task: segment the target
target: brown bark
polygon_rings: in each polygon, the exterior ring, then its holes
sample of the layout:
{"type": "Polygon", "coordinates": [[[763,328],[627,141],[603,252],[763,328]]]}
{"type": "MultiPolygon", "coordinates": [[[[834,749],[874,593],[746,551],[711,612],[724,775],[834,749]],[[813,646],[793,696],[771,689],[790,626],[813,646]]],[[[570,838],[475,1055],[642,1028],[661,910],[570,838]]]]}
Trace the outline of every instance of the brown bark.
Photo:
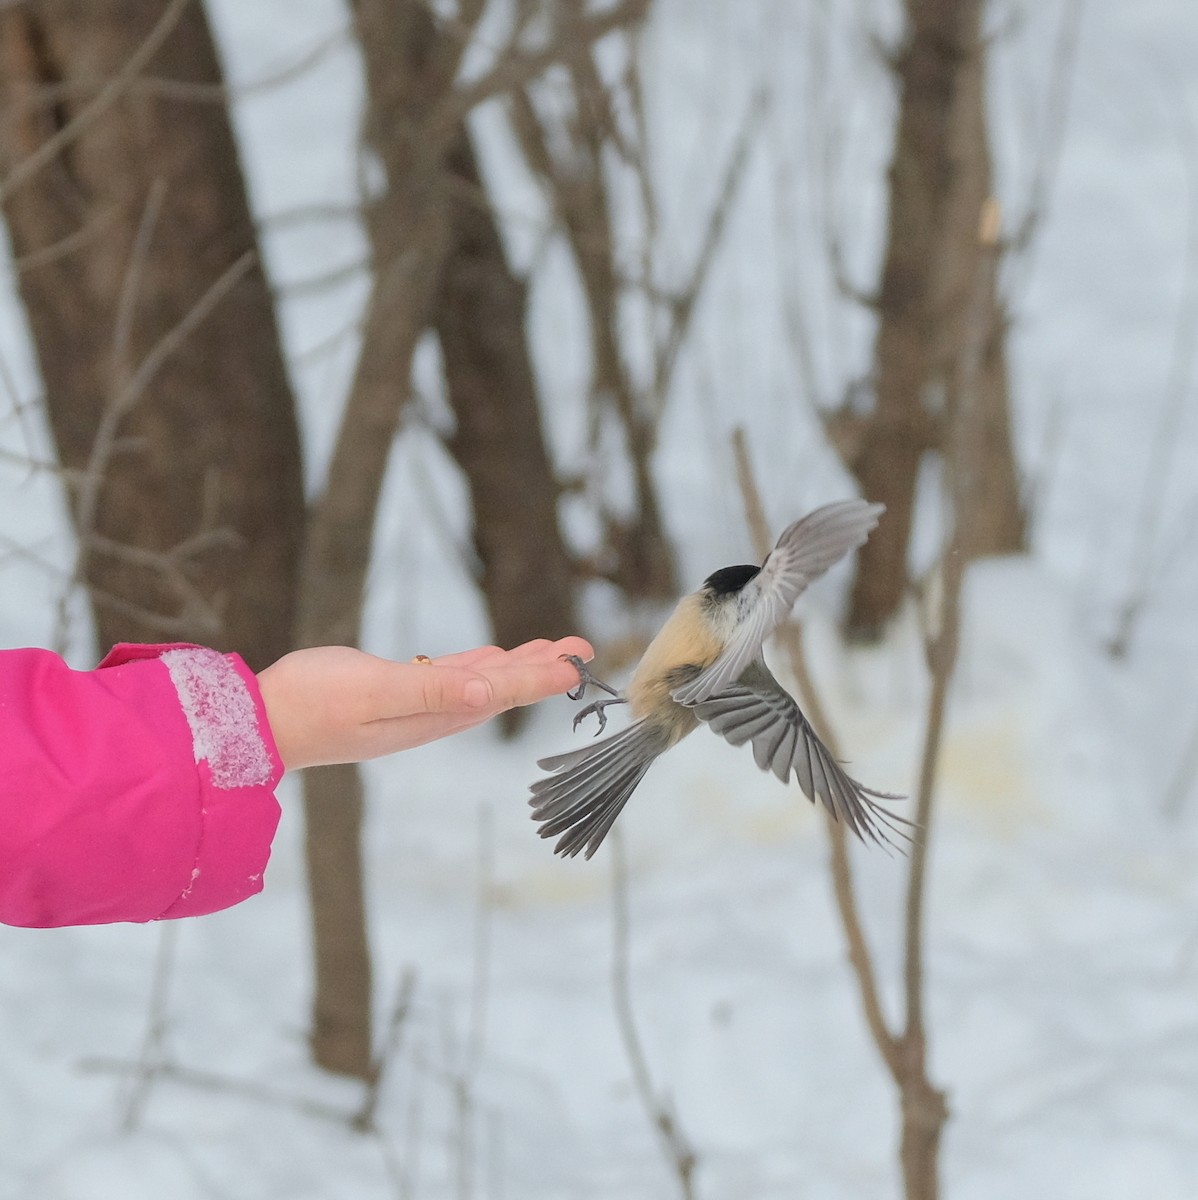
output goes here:
{"type": "MultiPolygon", "coordinates": [[[[900,88],[898,128],[889,175],[890,202],[874,355],[874,409],[856,433],[859,440],[849,462],[867,498],[887,503],[887,517],[859,555],[846,624],[850,637],[874,638],[899,607],[907,584],[907,555],[919,469],[927,451],[944,452],[943,439],[959,400],[964,313],[972,307],[979,275],[978,222],[991,192],[991,166],[985,114],[985,61],[980,29],[983,0],[907,0],[908,35],[894,65],[900,88]]],[[[991,315],[986,351],[977,379],[978,419],[986,430],[987,452],[974,468],[979,474],[978,502],[962,518],[971,533],[965,542],[970,556],[1019,550],[1023,544],[1023,523],[1011,437],[1004,323],[994,275],[986,278],[991,315]]]]}
{"type": "Polygon", "coordinates": [[[364,796],[361,774],[355,763],[309,769],[303,773],[303,794],[306,824],[305,845],[315,969],[315,985],[309,1042],[314,1062],[328,1070],[369,1080],[373,1069],[370,1014],[372,980],[360,843],[364,796]]]}
{"type": "MultiPolygon", "coordinates": [[[[367,308],[362,348],[324,489],[312,511],[304,558],[300,615],[300,644],[357,643],[377,505],[402,404],[407,397],[415,346],[428,321],[447,242],[443,163],[448,143],[431,128],[431,115],[453,81],[452,71],[426,36],[428,15],[421,4],[388,0],[355,0],[354,12],[366,70],[368,98],[362,140],[382,161],[389,187],[366,207],[367,224],[374,260],[374,281],[367,308]]],[[[316,975],[311,1046],[315,1061],[330,1071],[367,1078],[372,1070],[371,979],[360,846],[362,809],[360,776],[355,766],[309,770],[303,782],[316,975]]]]}
{"type": "Polygon", "coordinates": [[[165,5],[147,0],[37,0],[0,11],[0,150],[6,177],[0,189],[45,388],[48,416],[62,465],[84,475],[71,500],[80,539],[80,574],[90,590],[100,642],[193,639],[240,651],[259,668],[290,648],[297,562],[304,513],[298,431],[267,283],[255,257],[256,239],[228,115],[220,103],[197,103],[135,86],[134,67],[187,84],[218,85],[220,70],[201,4],[165,5]]]}
{"type": "MultiPolygon", "coordinates": [[[[427,319],[427,307],[444,243],[443,222],[435,211],[416,212],[410,225],[401,218],[408,209],[396,206],[394,224],[374,216],[396,254],[376,266],[360,357],[324,489],[311,514],[303,566],[299,627],[301,645],[357,644],[377,505],[402,402],[407,396],[414,347],[427,319]],[[414,240],[404,253],[401,233],[409,229],[414,240]]],[[[360,848],[362,806],[359,770],[353,765],[310,770],[303,776],[316,975],[311,1046],[315,1062],[332,1071],[368,1079],[372,1067],[371,981],[360,848]]]]}
{"type": "MultiPolygon", "coordinates": [[[[884,1012],[876,967],[867,942],[859,908],[845,824],[827,817],[833,890],[867,1030],[898,1092],[900,1113],[899,1157],[906,1200],[937,1200],[939,1193],[939,1149],[943,1127],[949,1117],[946,1093],[931,1082],[928,1072],[924,1000],[923,910],[927,884],[927,849],[932,821],[936,774],[949,687],[957,656],[960,613],[960,589],[965,563],[959,549],[959,530],[946,558],[941,632],[927,647],[932,682],[913,833],[904,917],[903,992],[905,1019],[899,1032],[892,1029],[884,1012]]],[[[783,630],[783,639],[803,710],[835,758],[843,757],[806,661],[800,625],[792,621],[783,630]]],[[[758,557],[766,555],[772,542],[743,434],[739,429],[733,434],[733,450],[748,523],[758,557]]],[[[967,430],[958,430],[953,447],[955,457],[972,449],[967,430]]],[[[981,354],[968,354],[963,374],[971,379],[981,354]]],[[[975,416],[970,392],[968,418],[975,416]]],[[[976,314],[976,298],[966,298],[976,314]]],[[[974,340],[967,329],[968,349],[974,340]]]]}
{"type": "Polygon", "coordinates": [[[931,1084],[926,1075],[926,1058],[922,1045],[911,1054],[903,1053],[907,1046],[900,1042],[900,1059],[904,1062],[896,1079],[900,1095],[901,1130],[899,1154],[904,1186],[904,1200],[937,1200],[939,1193],[939,1149],[944,1125],[949,1115],[944,1092],[931,1084]]]}
{"type": "Polygon", "coordinates": [[[510,270],[495,220],[487,202],[470,136],[463,126],[446,164],[455,186],[450,205],[451,244],[442,272],[434,319],[442,350],[448,397],[457,425],[447,444],[466,477],[471,492],[475,543],[482,567],[482,585],[496,643],[510,647],[537,637],[559,637],[576,631],[571,563],[557,523],[558,490],[543,437],[537,391],[525,334],[526,289],[510,270]]]}
{"type": "MultiPolygon", "coordinates": [[[[597,437],[604,423],[614,417],[623,432],[633,484],[634,504],[630,518],[606,513],[609,565],[603,571],[631,597],[673,598],[678,588],[674,554],[664,524],[651,464],[657,441],[657,411],[647,390],[639,388],[629,367],[623,341],[623,291],[604,156],[616,148],[612,99],[592,58],[580,55],[563,77],[568,86],[569,115],[550,119],[541,116],[527,92],[515,92],[511,104],[512,123],[530,168],[539,176],[551,197],[576,266],[588,314],[591,337],[592,434],[597,437]]],[[[645,5],[640,5],[637,19],[643,18],[645,5]]]]}
{"type": "MultiPolygon", "coordinates": [[[[941,432],[953,428],[962,402],[967,345],[983,339],[972,364],[971,430],[975,443],[969,458],[975,478],[969,481],[970,508],[962,517],[967,558],[1021,552],[1025,547],[1025,523],[1012,438],[1006,348],[1007,325],[998,286],[998,276],[989,263],[996,229],[984,238],[980,223],[998,221],[998,212],[993,196],[993,172],[986,115],[986,54],[980,39],[981,4],[966,31],[971,50],[962,66],[950,132],[953,161],[958,164],[945,234],[946,252],[939,257],[933,296],[939,331],[934,369],[945,381],[945,420],[938,425],[941,432]]],[[[952,458],[941,437],[939,453],[952,458]]]]}
{"type": "MultiPolygon", "coordinates": [[[[467,89],[454,89],[460,58],[485,5],[476,2],[459,8],[458,20],[441,30],[423,0],[353,0],[352,7],[365,66],[367,104],[361,138],[381,166],[386,187],[365,206],[374,271],[361,353],[324,490],[312,513],[304,558],[300,626],[302,644],[357,641],[377,503],[399,415],[409,390],[412,362],[418,341],[453,288],[470,293],[469,255],[462,258],[457,275],[443,288],[444,268],[463,230],[454,226],[460,183],[449,166],[471,105],[529,78],[555,61],[553,52],[513,53],[467,89]]],[[[314,913],[317,971],[312,1047],[317,1062],[331,1070],[368,1078],[371,1071],[370,968],[362,896],[359,783],[352,767],[334,772],[309,772],[305,788],[311,879],[314,913]]],[[[597,37],[614,18],[607,14],[591,23],[597,37]]]]}

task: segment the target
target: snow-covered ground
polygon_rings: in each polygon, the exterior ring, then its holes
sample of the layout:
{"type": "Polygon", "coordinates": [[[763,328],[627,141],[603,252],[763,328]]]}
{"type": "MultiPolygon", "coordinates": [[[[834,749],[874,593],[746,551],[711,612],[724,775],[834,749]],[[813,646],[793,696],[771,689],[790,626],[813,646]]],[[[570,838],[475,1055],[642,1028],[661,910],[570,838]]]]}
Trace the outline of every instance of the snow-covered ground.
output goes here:
{"type": "MultiPolygon", "coordinates": [[[[972,572],[932,850],[927,945],[932,1067],[953,1108],[943,1147],[946,1197],[1191,1200],[1198,1191],[1198,780],[1170,820],[1162,811],[1197,719],[1197,424],[1186,336],[1176,337],[1186,289],[1187,229],[1196,219],[1198,9],[1179,0],[1083,8],[1064,144],[1043,229],[1014,295],[1020,450],[1038,485],[1034,556],[972,572]],[[1130,586],[1146,470],[1166,473],[1163,515],[1146,548],[1153,593],[1126,659],[1101,652],[1130,586]],[[1153,449],[1173,374],[1184,389],[1178,426],[1153,449]]],[[[537,756],[573,745],[565,700],[545,704],[515,744],[482,730],[372,766],[367,838],[380,1024],[410,971],[414,1001],[380,1099],[377,1136],[349,1128],[360,1092],[307,1066],[304,1039],[309,986],[299,812],[290,782],[265,894],[236,910],[172,926],[0,932],[0,1196],[36,1200],[655,1198],[676,1192],[634,1088],[612,1006],[612,854],[560,863],[534,835],[524,800],[537,756]],[[200,1077],[160,1080],[144,1095],[112,1064],[141,1054],[160,955],[170,954],[162,1054],[200,1077]]],[[[748,554],[725,439],[744,420],[775,526],[850,486],[818,437],[803,379],[832,402],[867,361],[869,323],[837,297],[818,238],[829,213],[844,233],[849,270],[865,286],[877,264],[887,84],[864,33],[896,25],[878,4],[658,0],[647,65],[669,267],[689,262],[720,163],[758,82],[770,85],[771,105],[670,406],[658,470],[688,581],[748,554]],[[803,376],[781,311],[797,294],[814,339],[813,370],[803,376]],[[828,121],[838,130],[832,184],[815,168],[828,121]]],[[[895,1097],[865,1035],[830,897],[822,833],[805,800],[752,769],[749,755],[701,733],[656,765],[621,822],[629,872],[633,1003],[653,1076],[699,1156],[697,1193],[706,1199],[897,1196],[895,1097]]],[[[359,68],[344,37],[292,83],[246,90],[237,113],[257,210],[268,218],[270,270],[286,288],[360,259],[365,247],[353,222],[300,211],[353,203],[359,68]]],[[[414,428],[398,440],[368,617],[369,647],[383,654],[435,653],[486,638],[481,609],[435,529],[466,530],[463,489],[426,434],[414,428]]],[[[845,651],[833,634],[844,569],[814,588],[804,604],[810,657],[856,774],[881,788],[911,790],[928,688],[913,619],[902,622],[882,649],[845,651]]],[[[54,603],[70,554],[52,481],[0,461],[0,645],[49,644],[58,637],[54,603]]],[[[1017,219],[1042,134],[1061,8],[1008,4],[991,17],[1004,31],[994,78],[1004,210],[1017,219]]],[[[364,277],[339,287],[287,290],[282,323],[305,407],[308,460],[318,479],[352,363],[364,277]]],[[[243,85],[281,70],[345,26],[335,0],[219,0],[214,9],[231,77],[243,85]]],[[[533,293],[538,357],[562,461],[579,452],[567,413],[584,368],[568,274],[551,253],[533,293]]],[[[889,1012],[898,1012],[904,861],[861,850],[854,862],[889,1012]]],[[[519,256],[539,215],[537,197],[503,151],[495,112],[479,118],[519,256]]],[[[14,394],[28,401],[38,390],[17,305],[0,296],[0,345],[14,394]]],[[[0,447],[46,454],[36,410],[15,414],[0,401],[0,447]]],[[[85,616],[73,608],[65,645],[80,666],[90,661],[85,616]]]]}

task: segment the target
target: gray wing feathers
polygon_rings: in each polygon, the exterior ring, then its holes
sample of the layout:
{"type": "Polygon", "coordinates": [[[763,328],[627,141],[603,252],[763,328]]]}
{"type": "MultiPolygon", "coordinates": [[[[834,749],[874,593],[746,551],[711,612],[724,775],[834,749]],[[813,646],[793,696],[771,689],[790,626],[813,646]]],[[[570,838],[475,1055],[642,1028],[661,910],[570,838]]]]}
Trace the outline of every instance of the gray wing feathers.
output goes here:
{"type": "Polygon", "coordinates": [[[863,544],[881,516],[885,506],[855,499],[823,506],[787,527],[764,563],[759,575],[742,589],[738,630],[718,659],[687,684],[671,693],[677,702],[692,706],[731,686],[760,651],[764,642],[788,615],[802,591],[848,553],[863,544]]]}
{"type": "Polygon", "coordinates": [[[876,803],[877,799],[896,799],[900,797],[870,789],[852,779],[824,746],[793,699],[784,691],[735,686],[692,707],[697,716],[735,747],[751,742],[756,763],[785,782],[793,772],[804,794],[813,802],[821,802],[835,819],[842,820],[857,835],[882,844],[895,845],[890,833],[906,838],[903,827],[910,823],[876,803]]]}
{"type": "Polygon", "coordinates": [[[666,748],[667,738],[642,720],[597,744],[540,760],[538,766],[555,773],[532,784],[532,818],[540,824],[540,837],[561,836],[553,851],[564,856],[573,856],[585,849],[586,859],[593,855],[654,759],[666,748]]]}
{"type": "Polygon", "coordinates": [[[847,553],[864,543],[885,510],[885,505],[853,499],[823,506],[790,525],[780,536],[776,546],[762,566],[783,578],[798,582],[798,591],[823,574],[847,553]]]}

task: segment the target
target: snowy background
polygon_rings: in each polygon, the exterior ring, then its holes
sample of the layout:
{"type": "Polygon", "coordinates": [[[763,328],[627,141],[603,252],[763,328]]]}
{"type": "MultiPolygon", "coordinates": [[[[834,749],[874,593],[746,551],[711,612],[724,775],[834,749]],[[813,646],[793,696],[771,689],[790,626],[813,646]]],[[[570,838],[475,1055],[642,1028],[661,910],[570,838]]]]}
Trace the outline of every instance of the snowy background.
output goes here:
{"type": "MultiPolygon", "coordinates": [[[[1039,241],[1011,273],[1018,440],[1036,500],[1032,557],[980,565],[968,579],[964,651],[954,688],[931,863],[927,964],[933,1079],[950,1093],[943,1166],[945,1196],[1192,1199],[1198,1192],[1198,784],[1182,768],[1198,717],[1198,427],[1192,374],[1198,211],[1198,8],[1181,0],[1084,6],[1068,94],[1068,120],[1039,241]],[[1125,659],[1103,653],[1138,572],[1149,575],[1151,596],[1125,659]],[[1158,519],[1141,520],[1148,479],[1164,496],[1158,519]]],[[[380,1100],[377,1135],[349,1128],[361,1090],[308,1067],[304,1040],[309,986],[298,798],[289,783],[265,894],[236,910],[180,925],[0,933],[0,1195],[25,1200],[190,1200],[658,1198],[676,1190],[633,1088],[613,1015],[611,855],[560,863],[535,836],[524,804],[536,757],[573,745],[567,701],[548,702],[512,745],[483,730],[373,766],[367,836],[380,1026],[407,977],[413,1000],[380,1100]],[[191,1074],[140,1093],[113,1064],[141,1055],[161,958],[169,958],[159,1053],[191,1074]]],[[[657,468],[687,582],[749,555],[726,435],[745,420],[774,528],[852,487],[820,438],[810,401],[834,402],[868,362],[869,320],[836,295],[820,239],[829,219],[842,231],[850,271],[864,288],[876,275],[892,95],[867,35],[897,27],[892,8],[847,0],[658,0],[645,51],[667,251],[688,264],[722,157],[757,86],[768,86],[771,105],[669,407],[657,468]],[[782,311],[796,288],[814,336],[816,397],[806,396],[782,311]],[[831,174],[815,169],[831,128],[836,150],[831,174]]],[[[719,740],[698,735],[655,767],[622,821],[631,892],[630,968],[638,1020],[653,1074],[698,1154],[702,1198],[897,1197],[895,1096],[866,1037],[831,903],[822,833],[808,806],[719,740]]],[[[235,113],[300,396],[312,479],[318,481],[352,366],[365,277],[312,286],[366,253],[354,221],[313,212],[354,203],[360,71],[334,0],[220,0],[212,6],[231,80],[243,89],[235,113]],[[284,86],[256,86],[328,41],[315,65],[284,86]]],[[[367,646],[382,654],[438,653],[486,640],[482,609],[437,529],[467,533],[464,490],[426,432],[411,428],[397,440],[371,591],[367,646]]],[[[928,687],[913,621],[901,621],[883,648],[848,652],[833,635],[843,568],[805,601],[809,654],[856,775],[882,788],[911,791],[928,687]]],[[[0,645],[52,644],[59,635],[55,604],[72,554],[51,478],[0,461],[0,645]]],[[[994,101],[1000,189],[1009,223],[1025,208],[1051,108],[1061,7],[995,5],[994,101]]],[[[573,403],[582,379],[581,314],[564,265],[550,253],[532,293],[536,348],[555,451],[565,465],[583,451],[573,403]]],[[[9,293],[0,298],[0,447],[47,456],[24,320],[9,293]]],[[[899,998],[901,860],[855,853],[866,918],[892,1014],[899,998]]],[[[545,209],[505,145],[496,111],[477,119],[518,260],[529,253],[545,209]]],[[[80,667],[93,661],[84,611],[75,607],[65,648],[80,667]]]]}

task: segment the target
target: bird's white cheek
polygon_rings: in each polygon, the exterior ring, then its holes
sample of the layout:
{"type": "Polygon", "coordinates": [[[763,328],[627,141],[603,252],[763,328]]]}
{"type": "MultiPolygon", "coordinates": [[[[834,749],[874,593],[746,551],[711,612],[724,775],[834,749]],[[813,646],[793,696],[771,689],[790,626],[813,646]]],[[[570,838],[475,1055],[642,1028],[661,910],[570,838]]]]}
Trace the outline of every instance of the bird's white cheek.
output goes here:
{"type": "Polygon", "coordinates": [[[707,618],[721,650],[733,638],[741,622],[743,605],[739,594],[735,599],[729,598],[708,609],[707,618]]]}

